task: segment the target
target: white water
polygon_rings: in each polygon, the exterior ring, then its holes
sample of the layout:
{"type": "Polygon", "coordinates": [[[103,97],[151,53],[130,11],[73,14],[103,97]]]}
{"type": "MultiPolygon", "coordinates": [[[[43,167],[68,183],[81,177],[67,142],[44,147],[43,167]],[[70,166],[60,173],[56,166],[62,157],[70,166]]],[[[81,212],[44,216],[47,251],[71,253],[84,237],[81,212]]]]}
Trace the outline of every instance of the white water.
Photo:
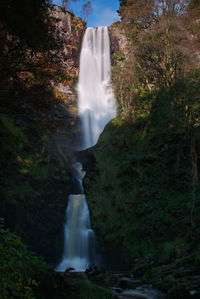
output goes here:
{"type": "MultiPolygon", "coordinates": [[[[111,88],[109,88],[110,74],[110,45],[108,31],[108,27],[100,27],[96,28],[87,28],[82,45],[80,63],[80,70],[78,88],[79,102],[78,100],[79,114],[82,126],[82,135],[81,150],[86,149],[96,144],[99,137],[105,126],[110,120],[116,116],[116,108],[114,96],[111,88]]],[[[72,267],[77,271],[85,271],[92,263],[96,265],[94,258],[94,233],[90,225],[90,221],[89,212],[82,185],[82,180],[85,175],[81,163],[77,162],[72,165],[73,171],[73,175],[76,185],[78,194],[69,195],[69,199],[66,214],[66,222],[64,232],[64,251],[62,261],[55,270],[63,272],[68,268],[72,267]]]]}
{"type": "Polygon", "coordinates": [[[99,137],[105,126],[111,119],[115,117],[117,113],[115,101],[112,89],[109,85],[111,68],[110,55],[110,44],[108,31],[108,27],[103,27],[93,28],[91,27],[86,30],[83,41],[80,62],[80,70],[78,86],[78,94],[79,98],[78,105],[83,132],[82,141],[82,149],[85,149],[95,145],[99,137]]]}
{"type": "Polygon", "coordinates": [[[91,228],[90,221],[89,212],[85,197],[83,193],[82,180],[85,174],[85,173],[82,169],[82,163],[77,162],[72,165],[73,171],[73,176],[76,181],[76,185],[78,190],[81,194],[75,194],[69,195],[69,199],[68,204],[66,211],[66,218],[67,220],[64,229],[64,251],[61,263],[57,266],[56,271],[64,272],[68,268],[72,267],[77,271],[83,271],[90,266],[90,264],[94,258],[94,233],[91,228]]]}

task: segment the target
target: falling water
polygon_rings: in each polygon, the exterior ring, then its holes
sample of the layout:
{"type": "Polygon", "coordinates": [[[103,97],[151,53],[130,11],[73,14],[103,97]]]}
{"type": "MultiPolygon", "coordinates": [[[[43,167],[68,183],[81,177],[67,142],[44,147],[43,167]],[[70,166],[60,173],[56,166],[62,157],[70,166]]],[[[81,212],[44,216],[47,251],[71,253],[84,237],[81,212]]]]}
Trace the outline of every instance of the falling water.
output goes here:
{"type": "Polygon", "coordinates": [[[72,165],[73,171],[73,176],[76,183],[77,189],[81,194],[77,194],[69,195],[69,199],[67,208],[66,213],[66,217],[67,221],[65,225],[64,232],[64,252],[63,257],[61,262],[58,266],[56,270],[62,272],[71,267],[78,271],[85,271],[86,268],[90,266],[90,264],[94,257],[94,233],[90,225],[90,221],[89,212],[85,197],[83,193],[82,180],[85,174],[85,173],[82,169],[81,163],[77,162],[72,165]]]}
{"type": "MultiPolygon", "coordinates": [[[[80,70],[78,86],[78,102],[79,114],[82,126],[82,131],[81,150],[86,149],[96,144],[99,136],[108,122],[116,116],[116,106],[112,89],[109,85],[110,77],[110,45],[108,31],[108,27],[99,27],[97,28],[87,28],[82,45],[80,63],[80,70]]],[[[84,271],[93,262],[95,265],[94,256],[94,233],[90,226],[90,221],[89,212],[82,185],[82,180],[85,175],[81,163],[77,162],[72,165],[73,171],[73,176],[76,186],[76,190],[78,194],[69,195],[69,199],[66,214],[66,220],[64,238],[64,252],[62,260],[56,269],[58,271],[64,271],[68,268],[72,267],[77,271],[84,271]]]]}
{"type": "Polygon", "coordinates": [[[79,113],[82,125],[83,134],[82,143],[83,150],[96,144],[99,136],[108,122],[116,116],[116,105],[112,89],[109,85],[111,68],[110,55],[110,44],[108,31],[108,27],[101,27],[95,28],[90,27],[86,31],[83,42],[80,61],[80,70],[78,86],[78,91],[79,99],[78,103],[79,113]]]}

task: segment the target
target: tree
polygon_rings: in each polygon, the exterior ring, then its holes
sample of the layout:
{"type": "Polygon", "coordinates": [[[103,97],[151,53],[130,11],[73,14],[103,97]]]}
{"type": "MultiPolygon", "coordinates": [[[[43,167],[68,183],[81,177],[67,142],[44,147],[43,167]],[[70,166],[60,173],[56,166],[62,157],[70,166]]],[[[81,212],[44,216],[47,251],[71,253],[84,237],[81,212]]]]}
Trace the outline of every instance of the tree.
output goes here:
{"type": "Polygon", "coordinates": [[[26,72],[31,72],[37,70],[47,62],[52,65],[59,62],[59,55],[62,48],[62,44],[63,40],[58,28],[51,17],[51,8],[47,5],[51,2],[47,0],[33,0],[23,1],[24,5],[20,6],[17,0],[4,0],[0,2],[0,62],[0,83],[7,82],[12,78],[19,78],[19,74],[26,72]]]}
{"type": "Polygon", "coordinates": [[[200,2],[197,0],[191,0],[188,6],[187,15],[187,25],[192,34],[194,39],[196,39],[196,40],[198,44],[197,50],[198,52],[200,40],[200,21],[199,23],[200,15],[200,2]]]}
{"type": "Polygon", "coordinates": [[[37,49],[46,46],[48,42],[50,34],[49,30],[50,22],[48,15],[48,4],[50,4],[50,0],[22,0],[19,5],[19,0],[2,0],[0,3],[0,19],[1,25],[7,30],[9,35],[16,36],[30,47],[33,49],[37,49]]]}
{"type": "Polygon", "coordinates": [[[181,20],[177,17],[167,17],[163,16],[158,23],[155,24],[147,31],[142,32],[138,38],[137,44],[134,47],[134,52],[137,65],[136,66],[140,75],[140,79],[146,84],[148,83],[153,84],[156,86],[163,86],[168,87],[176,82],[176,81],[185,76],[192,66],[195,58],[192,47],[192,41],[190,38],[189,34],[182,25],[181,20]]]}
{"type": "Polygon", "coordinates": [[[168,87],[173,84],[187,73],[197,62],[196,55],[198,47],[197,47],[194,35],[189,31],[186,20],[188,15],[187,11],[188,5],[188,0],[128,0],[126,1],[121,1],[120,12],[124,26],[124,29],[127,34],[129,42],[128,51],[129,53],[133,52],[132,66],[137,74],[140,82],[151,88],[152,85],[157,86],[163,86],[168,87]]]}
{"type": "Polygon", "coordinates": [[[128,118],[131,116],[136,104],[134,100],[135,100],[135,96],[137,92],[137,79],[132,66],[131,60],[132,56],[131,55],[127,56],[120,52],[115,52],[114,55],[113,60],[115,61],[115,65],[113,66],[112,73],[112,81],[114,88],[115,94],[120,106],[122,115],[126,118],[128,118]]]}
{"type": "Polygon", "coordinates": [[[120,5],[119,14],[121,15],[123,23],[127,25],[133,30],[143,30],[149,28],[153,24],[159,21],[160,17],[165,16],[179,16],[183,15],[186,11],[188,6],[188,0],[127,0],[125,1],[121,1],[120,5]]]}
{"type": "MultiPolygon", "coordinates": [[[[86,16],[87,18],[87,16],[90,12],[92,8],[91,6],[91,2],[89,0],[87,3],[83,5],[82,10],[84,17],[86,16]]],[[[68,5],[70,1],[70,0],[62,0],[62,7],[66,10],[68,5]]],[[[73,2],[77,2],[80,0],[71,0],[73,2]]],[[[87,0],[83,0],[85,1],[87,0]]]]}
{"type": "Polygon", "coordinates": [[[139,0],[128,0],[126,1],[122,1],[121,4],[119,11],[120,14],[124,23],[127,24],[132,27],[135,26],[138,28],[148,28],[152,22],[154,17],[153,10],[154,6],[153,5],[153,0],[143,0],[145,1],[139,0]]]}
{"type": "Polygon", "coordinates": [[[82,13],[84,21],[86,21],[88,16],[91,12],[92,10],[92,6],[91,1],[89,1],[83,5],[82,9],[82,13]]]}
{"type": "Polygon", "coordinates": [[[66,9],[67,1],[68,0],[62,0],[62,6],[65,10],[66,9]]]}
{"type": "Polygon", "coordinates": [[[36,293],[39,288],[40,282],[42,275],[48,273],[49,269],[48,265],[40,258],[35,256],[22,242],[18,236],[8,230],[4,228],[4,219],[0,218],[0,250],[1,254],[0,275],[0,286],[1,298],[35,298],[36,293]]]}

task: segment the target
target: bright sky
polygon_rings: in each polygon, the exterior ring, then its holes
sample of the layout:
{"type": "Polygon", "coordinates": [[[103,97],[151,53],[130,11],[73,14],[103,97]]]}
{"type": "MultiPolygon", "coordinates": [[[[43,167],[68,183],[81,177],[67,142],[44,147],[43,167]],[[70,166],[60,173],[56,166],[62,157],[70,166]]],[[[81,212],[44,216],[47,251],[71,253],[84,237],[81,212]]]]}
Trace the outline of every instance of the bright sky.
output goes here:
{"type": "MultiPolygon", "coordinates": [[[[118,17],[117,11],[119,7],[119,1],[117,0],[91,0],[92,5],[93,9],[91,13],[89,15],[87,19],[87,27],[89,27],[108,26],[117,21],[120,20],[119,15],[118,17]]],[[[87,0],[80,0],[76,2],[69,1],[71,10],[73,11],[76,16],[81,17],[81,6],[87,2],[87,0]]],[[[52,0],[52,3],[61,6],[62,4],[62,0],[52,0]]]]}

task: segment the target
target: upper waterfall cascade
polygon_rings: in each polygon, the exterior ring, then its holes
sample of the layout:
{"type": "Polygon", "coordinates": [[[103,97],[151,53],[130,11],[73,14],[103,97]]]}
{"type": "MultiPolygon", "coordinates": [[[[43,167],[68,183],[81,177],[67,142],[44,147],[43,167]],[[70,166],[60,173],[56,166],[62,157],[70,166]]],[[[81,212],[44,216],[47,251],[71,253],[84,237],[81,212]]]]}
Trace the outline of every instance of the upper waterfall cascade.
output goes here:
{"type": "Polygon", "coordinates": [[[110,41],[107,27],[100,27],[96,28],[88,27],[84,36],[80,60],[80,69],[78,85],[78,106],[82,127],[82,149],[86,149],[96,144],[99,136],[108,122],[117,115],[117,111],[114,96],[110,83],[111,62],[110,61],[110,41]]]}
{"type": "MultiPolygon", "coordinates": [[[[83,41],[80,60],[80,70],[78,86],[78,105],[82,129],[81,151],[95,145],[99,136],[108,122],[117,115],[115,101],[112,89],[109,85],[110,77],[110,43],[107,27],[99,27],[97,28],[87,28],[83,41]]],[[[72,171],[74,182],[76,186],[76,194],[69,195],[68,205],[66,211],[66,217],[67,219],[64,230],[64,251],[62,260],[56,269],[58,271],[64,271],[68,268],[72,267],[77,271],[83,271],[93,263],[97,266],[97,262],[94,258],[95,254],[94,237],[94,233],[90,225],[89,211],[85,197],[82,182],[85,173],[82,169],[82,164],[77,162],[72,165],[72,171]]]]}

